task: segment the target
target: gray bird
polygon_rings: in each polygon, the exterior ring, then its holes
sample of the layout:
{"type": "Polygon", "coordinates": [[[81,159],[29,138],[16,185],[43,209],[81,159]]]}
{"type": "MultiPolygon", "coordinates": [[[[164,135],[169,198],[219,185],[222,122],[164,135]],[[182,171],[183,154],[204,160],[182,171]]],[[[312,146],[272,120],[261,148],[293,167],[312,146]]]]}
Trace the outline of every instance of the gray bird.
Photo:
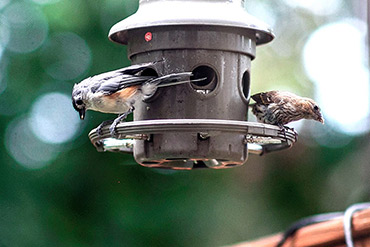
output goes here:
{"type": "Polygon", "coordinates": [[[163,76],[145,75],[141,75],[145,70],[152,69],[157,62],[151,62],[131,66],[113,71],[90,77],[74,85],[72,93],[72,103],[75,110],[78,111],[80,117],[83,121],[86,110],[92,110],[107,113],[121,114],[113,121],[104,121],[97,129],[98,134],[101,134],[101,128],[107,124],[111,124],[110,129],[112,136],[116,136],[116,128],[117,124],[127,117],[134,109],[134,103],[139,100],[143,100],[152,96],[159,87],[166,87],[188,82],[190,81],[191,72],[175,73],[163,76]]]}

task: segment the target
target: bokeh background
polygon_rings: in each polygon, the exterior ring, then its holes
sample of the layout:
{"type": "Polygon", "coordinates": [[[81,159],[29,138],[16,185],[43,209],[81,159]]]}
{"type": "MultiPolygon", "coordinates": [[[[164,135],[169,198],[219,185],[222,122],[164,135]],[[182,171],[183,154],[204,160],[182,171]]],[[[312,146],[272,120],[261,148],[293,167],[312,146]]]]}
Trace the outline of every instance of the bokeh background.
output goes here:
{"type": "Polygon", "coordinates": [[[129,155],[97,152],[87,137],[88,132],[102,121],[114,117],[89,111],[85,121],[80,121],[71,104],[70,95],[73,84],[88,76],[129,65],[124,47],[108,41],[107,34],[112,25],[136,11],[139,0],[0,0],[0,139],[0,246],[220,246],[253,239],[284,230],[291,222],[312,214],[343,210],[353,203],[370,200],[370,150],[369,81],[366,1],[350,0],[245,0],[247,11],[271,25],[277,37],[272,43],[259,47],[252,68],[252,93],[274,89],[288,90],[318,100],[327,121],[325,125],[311,121],[302,121],[292,125],[300,133],[298,143],[289,150],[260,157],[251,155],[247,163],[242,167],[224,170],[167,171],[146,168],[137,165],[129,155]]]}

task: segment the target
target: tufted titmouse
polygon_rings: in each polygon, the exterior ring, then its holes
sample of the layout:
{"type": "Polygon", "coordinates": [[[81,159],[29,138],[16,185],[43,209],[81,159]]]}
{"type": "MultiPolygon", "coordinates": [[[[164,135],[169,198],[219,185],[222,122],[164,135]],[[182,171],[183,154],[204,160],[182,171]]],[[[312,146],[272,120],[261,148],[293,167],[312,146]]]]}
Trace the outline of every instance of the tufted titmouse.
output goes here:
{"type": "Polygon", "coordinates": [[[146,63],[134,65],[124,68],[87,78],[79,83],[74,85],[72,93],[72,100],[73,106],[79,113],[81,119],[84,119],[86,110],[92,110],[107,113],[121,114],[113,121],[104,121],[98,128],[98,133],[101,133],[101,129],[104,125],[111,124],[110,129],[111,134],[116,135],[115,131],[117,124],[128,116],[134,109],[134,105],[135,101],[145,99],[151,97],[156,91],[158,87],[172,86],[190,81],[191,72],[174,73],[163,76],[141,75],[147,69],[151,69],[156,62],[146,63]]]}

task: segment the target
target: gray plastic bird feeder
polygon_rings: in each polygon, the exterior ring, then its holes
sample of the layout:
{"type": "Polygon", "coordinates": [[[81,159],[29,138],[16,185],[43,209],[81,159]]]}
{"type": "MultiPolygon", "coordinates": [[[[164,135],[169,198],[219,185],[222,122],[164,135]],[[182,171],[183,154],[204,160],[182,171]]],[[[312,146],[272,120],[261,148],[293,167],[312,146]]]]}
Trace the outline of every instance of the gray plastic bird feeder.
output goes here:
{"type": "Polygon", "coordinates": [[[239,166],[247,161],[248,152],[261,153],[265,151],[283,149],[291,146],[294,141],[294,135],[287,130],[285,134],[276,126],[247,122],[247,113],[249,100],[251,60],[255,57],[256,45],[265,44],[273,39],[272,31],[262,22],[248,14],[244,9],[244,0],[140,0],[139,8],[136,13],[113,26],[109,34],[110,40],[127,46],[128,56],[133,64],[155,61],[164,61],[143,72],[152,75],[164,75],[177,72],[193,71],[192,82],[175,86],[159,89],[154,96],[145,102],[136,102],[133,122],[120,123],[118,127],[119,139],[109,138],[107,129],[103,130],[104,136],[98,136],[94,129],[90,134],[90,139],[99,150],[120,151],[133,151],[135,160],[143,166],[177,169],[191,169],[199,167],[220,168],[239,166]]]}

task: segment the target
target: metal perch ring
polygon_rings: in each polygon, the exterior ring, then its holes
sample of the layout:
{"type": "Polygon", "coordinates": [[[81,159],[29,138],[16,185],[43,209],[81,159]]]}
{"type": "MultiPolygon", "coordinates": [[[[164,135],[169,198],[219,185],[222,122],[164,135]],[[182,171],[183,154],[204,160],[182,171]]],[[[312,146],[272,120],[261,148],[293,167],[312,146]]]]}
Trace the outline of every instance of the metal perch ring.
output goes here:
{"type": "Polygon", "coordinates": [[[297,135],[293,130],[289,129],[283,130],[276,126],[253,122],[229,120],[209,119],[162,119],[158,120],[149,120],[126,122],[118,124],[117,128],[118,138],[112,138],[109,132],[109,126],[102,127],[102,135],[98,135],[95,128],[89,133],[89,137],[94,146],[101,152],[105,151],[118,152],[132,152],[135,141],[140,141],[149,140],[153,134],[186,132],[197,135],[201,138],[208,138],[217,135],[222,132],[238,133],[244,136],[245,142],[248,146],[248,152],[261,155],[269,152],[283,150],[291,147],[296,140],[297,135]]]}

